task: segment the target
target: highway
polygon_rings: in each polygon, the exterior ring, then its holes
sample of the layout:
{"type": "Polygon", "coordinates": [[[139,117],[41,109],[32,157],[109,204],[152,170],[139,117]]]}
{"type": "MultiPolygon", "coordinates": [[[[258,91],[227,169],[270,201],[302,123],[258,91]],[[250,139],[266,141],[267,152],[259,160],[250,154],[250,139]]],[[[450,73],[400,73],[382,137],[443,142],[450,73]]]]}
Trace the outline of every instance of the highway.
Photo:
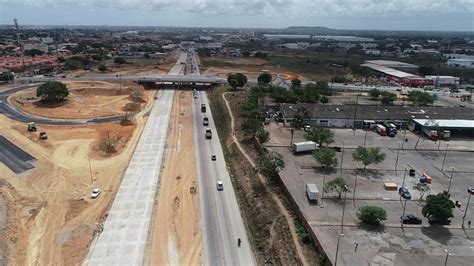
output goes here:
{"type": "MultiPolygon", "coordinates": [[[[201,218],[203,234],[203,263],[206,265],[256,265],[255,260],[235,194],[227,168],[222,149],[212,115],[206,93],[202,91],[197,92],[198,97],[194,99],[193,108],[196,154],[196,158],[198,169],[199,186],[201,209],[201,218]],[[205,129],[208,128],[212,130],[212,139],[205,139],[205,129]],[[217,191],[217,181],[222,181],[224,189],[221,191],[217,191]],[[203,117],[209,118],[209,126],[203,126],[203,117]],[[201,112],[201,104],[206,106],[206,112],[201,112]],[[211,155],[216,154],[216,161],[211,161],[211,155]],[[240,237],[241,241],[240,248],[237,242],[240,237]]],[[[200,75],[196,54],[192,52],[190,57],[191,71],[191,75],[200,75]]]]}

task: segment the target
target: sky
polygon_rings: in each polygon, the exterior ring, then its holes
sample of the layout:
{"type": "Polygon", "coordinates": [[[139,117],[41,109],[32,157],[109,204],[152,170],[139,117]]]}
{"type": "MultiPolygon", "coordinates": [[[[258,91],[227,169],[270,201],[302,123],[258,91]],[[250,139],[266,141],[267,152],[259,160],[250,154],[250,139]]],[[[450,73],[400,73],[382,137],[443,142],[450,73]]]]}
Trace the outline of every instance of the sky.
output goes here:
{"type": "Polygon", "coordinates": [[[284,28],[290,26],[322,26],[339,29],[398,30],[474,31],[474,0],[0,0],[0,24],[12,24],[13,18],[17,18],[21,24],[36,25],[83,25],[160,26],[217,27],[268,28],[284,28]]]}

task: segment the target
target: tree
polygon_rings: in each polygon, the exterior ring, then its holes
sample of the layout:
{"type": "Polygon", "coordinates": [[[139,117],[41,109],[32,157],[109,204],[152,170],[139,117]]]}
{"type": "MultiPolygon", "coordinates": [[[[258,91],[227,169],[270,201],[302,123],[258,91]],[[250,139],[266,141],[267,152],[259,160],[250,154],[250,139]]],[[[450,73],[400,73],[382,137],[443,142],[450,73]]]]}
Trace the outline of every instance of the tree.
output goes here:
{"type": "Polygon", "coordinates": [[[283,159],[283,157],[278,153],[271,151],[272,152],[264,153],[260,154],[257,158],[256,165],[257,172],[267,177],[269,177],[274,178],[278,176],[278,172],[284,168],[285,166],[283,159]]]}
{"type": "Polygon", "coordinates": [[[374,100],[377,100],[378,98],[381,94],[381,92],[377,89],[370,89],[368,93],[370,97],[374,100]]]}
{"type": "Polygon", "coordinates": [[[382,96],[381,100],[380,100],[382,104],[386,105],[393,104],[393,102],[397,99],[397,95],[395,93],[387,92],[383,91],[381,94],[382,96]]]}
{"type": "Polygon", "coordinates": [[[114,59],[114,63],[117,64],[125,64],[126,62],[127,61],[123,58],[121,57],[117,57],[114,59]]]}
{"type": "Polygon", "coordinates": [[[421,66],[418,71],[421,76],[432,75],[434,74],[434,69],[433,67],[425,66],[421,66]]]}
{"type": "Polygon", "coordinates": [[[292,79],[291,82],[293,88],[300,88],[301,86],[301,80],[297,79],[292,79]]]}
{"type": "Polygon", "coordinates": [[[258,79],[258,84],[264,85],[268,85],[271,82],[272,78],[271,74],[267,73],[261,73],[263,74],[259,75],[257,81],[258,79]]]}
{"type": "Polygon", "coordinates": [[[263,128],[260,128],[257,133],[257,137],[260,143],[262,144],[268,142],[270,139],[270,133],[263,128]]]}
{"type": "Polygon", "coordinates": [[[414,104],[424,105],[433,104],[435,99],[435,95],[432,95],[426,92],[416,91],[410,91],[408,94],[408,100],[412,102],[414,104]]]}
{"type": "Polygon", "coordinates": [[[320,98],[320,102],[324,104],[328,103],[329,102],[329,98],[327,96],[323,96],[320,98]]]}
{"type": "Polygon", "coordinates": [[[234,73],[229,73],[228,76],[228,82],[231,87],[235,90],[238,87],[243,87],[247,82],[247,77],[243,74],[239,73],[233,74],[234,73]]]}
{"type": "Polygon", "coordinates": [[[99,65],[98,70],[102,72],[104,72],[108,69],[107,68],[104,64],[100,64],[102,65],[99,65]]]}
{"type": "Polygon", "coordinates": [[[66,85],[60,82],[54,81],[47,81],[38,87],[36,94],[37,97],[41,97],[42,101],[47,102],[59,102],[64,100],[69,94],[69,93],[68,89],[66,85]]]}
{"type": "Polygon", "coordinates": [[[419,191],[420,193],[420,197],[419,201],[422,201],[423,197],[425,193],[431,191],[431,188],[426,184],[419,183],[414,186],[413,185],[413,189],[419,191]]]}
{"type": "Polygon", "coordinates": [[[151,56],[147,53],[145,53],[144,56],[145,59],[149,59],[150,57],[151,56]]]}
{"type": "Polygon", "coordinates": [[[350,192],[350,190],[347,184],[343,178],[341,177],[336,177],[335,179],[331,180],[325,184],[324,188],[323,188],[325,193],[337,192],[338,194],[338,199],[341,199],[341,196],[343,192],[350,192]]]}
{"type": "Polygon", "coordinates": [[[313,152],[313,156],[321,165],[325,169],[337,166],[338,162],[337,158],[336,157],[336,152],[334,149],[327,147],[320,147],[322,148],[318,149],[313,152]]]}
{"type": "Polygon", "coordinates": [[[34,57],[38,55],[42,55],[45,53],[38,49],[29,49],[31,50],[27,50],[24,52],[26,56],[34,57]]]}
{"type": "Polygon", "coordinates": [[[14,80],[14,76],[12,72],[5,72],[1,74],[0,75],[0,81],[10,81],[14,80]]]}
{"type": "Polygon", "coordinates": [[[334,135],[330,129],[319,127],[314,127],[308,132],[304,136],[306,140],[315,142],[321,146],[324,144],[328,145],[334,142],[334,135]]]}
{"type": "Polygon", "coordinates": [[[452,217],[453,217],[453,209],[452,211],[453,206],[451,201],[445,193],[441,193],[434,195],[428,195],[426,199],[426,203],[424,207],[423,205],[422,212],[423,216],[429,218],[433,218],[441,221],[445,221],[452,217]]]}
{"type": "Polygon", "coordinates": [[[385,159],[385,154],[380,152],[380,148],[367,148],[360,146],[353,152],[352,156],[354,160],[361,162],[364,164],[364,170],[365,172],[367,166],[371,164],[377,164],[381,162],[385,159]]]}
{"type": "Polygon", "coordinates": [[[304,107],[300,107],[302,108],[298,108],[298,109],[294,116],[292,123],[294,128],[299,128],[303,127],[304,123],[304,121],[310,119],[311,115],[311,112],[307,109],[304,107]]]}
{"type": "Polygon", "coordinates": [[[280,103],[296,103],[298,99],[295,93],[284,88],[280,87],[276,87],[271,91],[270,96],[272,98],[277,102],[280,103]]]}
{"type": "Polygon", "coordinates": [[[383,208],[375,206],[366,206],[360,207],[356,215],[359,220],[363,223],[370,225],[374,225],[376,226],[381,224],[381,222],[386,220],[387,216],[386,212],[383,208]]]}
{"type": "Polygon", "coordinates": [[[264,120],[264,117],[262,112],[260,109],[256,108],[257,109],[253,109],[248,112],[246,117],[242,123],[241,127],[245,133],[250,135],[253,137],[255,137],[258,131],[262,128],[262,124],[264,120]]]}

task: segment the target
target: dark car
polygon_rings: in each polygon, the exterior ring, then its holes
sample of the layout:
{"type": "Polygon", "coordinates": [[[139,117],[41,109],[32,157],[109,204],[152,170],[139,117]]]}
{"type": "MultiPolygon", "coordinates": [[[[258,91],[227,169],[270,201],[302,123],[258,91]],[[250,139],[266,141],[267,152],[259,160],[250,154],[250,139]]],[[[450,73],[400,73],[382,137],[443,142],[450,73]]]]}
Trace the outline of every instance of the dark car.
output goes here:
{"type": "Polygon", "coordinates": [[[403,224],[422,224],[422,220],[419,218],[413,215],[409,214],[409,215],[402,216],[400,217],[403,224]]]}
{"type": "Polygon", "coordinates": [[[405,199],[409,199],[407,200],[411,199],[411,195],[409,191],[406,187],[400,187],[399,190],[399,194],[405,199]]]}
{"type": "Polygon", "coordinates": [[[428,218],[428,223],[431,225],[449,225],[451,224],[451,220],[449,219],[438,219],[433,217],[429,217],[431,218],[428,218]]]}

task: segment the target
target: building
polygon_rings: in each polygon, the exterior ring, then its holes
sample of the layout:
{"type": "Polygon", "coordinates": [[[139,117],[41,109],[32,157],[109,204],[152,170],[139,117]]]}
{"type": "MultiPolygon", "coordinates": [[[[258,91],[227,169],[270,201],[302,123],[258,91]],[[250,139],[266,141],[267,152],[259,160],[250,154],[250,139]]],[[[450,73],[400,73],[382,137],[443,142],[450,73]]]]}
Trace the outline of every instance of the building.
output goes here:
{"type": "Polygon", "coordinates": [[[468,68],[473,69],[474,67],[474,59],[448,59],[447,64],[448,66],[457,67],[468,68]]]}
{"type": "Polygon", "coordinates": [[[381,66],[398,70],[416,73],[417,72],[419,67],[416,65],[398,61],[384,60],[366,60],[365,63],[381,66]]]}
{"type": "Polygon", "coordinates": [[[445,120],[468,120],[474,123],[474,109],[470,108],[452,107],[424,106],[403,106],[353,105],[302,104],[280,104],[280,108],[283,115],[283,121],[286,126],[291,126],[291,123],[298,112],[309,112],[309,118],[303,122],[313,125],[318,125],[323,127],[342,128],[367,128],[374,127],[377,123],[388,122],[393,123],[399,126],[414,119],[445,120]]]}
{"type": "Polygon", "coordinates": [[[433,85],[433,80],[428,79],[409,73],[405,72],[392,68],[387,67],[382,65],[371,63],[377,61],[385,61],[383,60],[370,60],[361,65],[367,67],[368,67],[380,74],[382,78],[389,82],[394,82],[403,86],[414,87],[422,87],[430,85],[433,85]]]}
{"type": "Polygon", "coordinates": [[[433,80],[433,85],[437,86],[438,87],[448,87],[452,85],[457,85],[460,83],[460,79],[459,77],[447,76],[425,76],[425,79],[428,79],[433,80]]]}
{"type": "Polygon", "coordinates": [[[280,47],[293,50],[303,50],[309,47],[310,44],[306,42],[299,42],[297,43],[287,43],[280,45],[280,47]]]}
{"type": "Polygon", "coordinates": [[[270,83],[272,86],[277,87],[281,87],[287,89],[285,90],[290,90],[292,86],[291,83],[281,78],[280,75],[276,75],[278,76],[274,77],[270,83]]]}
{"type": "Polygon", "coordinates": [[[458,54],[452,53],[454,54],[443,54],[443,57],[447,59],[467,59],[474,60],[474,55],[458,54]]]}
{"type": "Polygon", "coordinates": [[[408,124],[408,130],[414,131],[425,132],[425,133],[433,130],[437,132],[449,132],[448,136],[464,136],[472,138],[474,135],[474,120],[462,119],[412,119],[408,124]]]}
{"type": "Polygon", "coordinates": [[[272,40],[289,39],[307,39],[307,40],[311,39],[311,36],[309,35],[291,35],[273,34],[264,34],[263,37],[268,40],[272,40]]]}
{"type": "Polygon", "coordinates": [[[40,51],[44,53],[47,53],[48,51],[48,45],[46,43],[38,42],[32,42],[30,43],[25,43],[24,46],[24,50],[26,51],[35,49],[40,51]]]}

